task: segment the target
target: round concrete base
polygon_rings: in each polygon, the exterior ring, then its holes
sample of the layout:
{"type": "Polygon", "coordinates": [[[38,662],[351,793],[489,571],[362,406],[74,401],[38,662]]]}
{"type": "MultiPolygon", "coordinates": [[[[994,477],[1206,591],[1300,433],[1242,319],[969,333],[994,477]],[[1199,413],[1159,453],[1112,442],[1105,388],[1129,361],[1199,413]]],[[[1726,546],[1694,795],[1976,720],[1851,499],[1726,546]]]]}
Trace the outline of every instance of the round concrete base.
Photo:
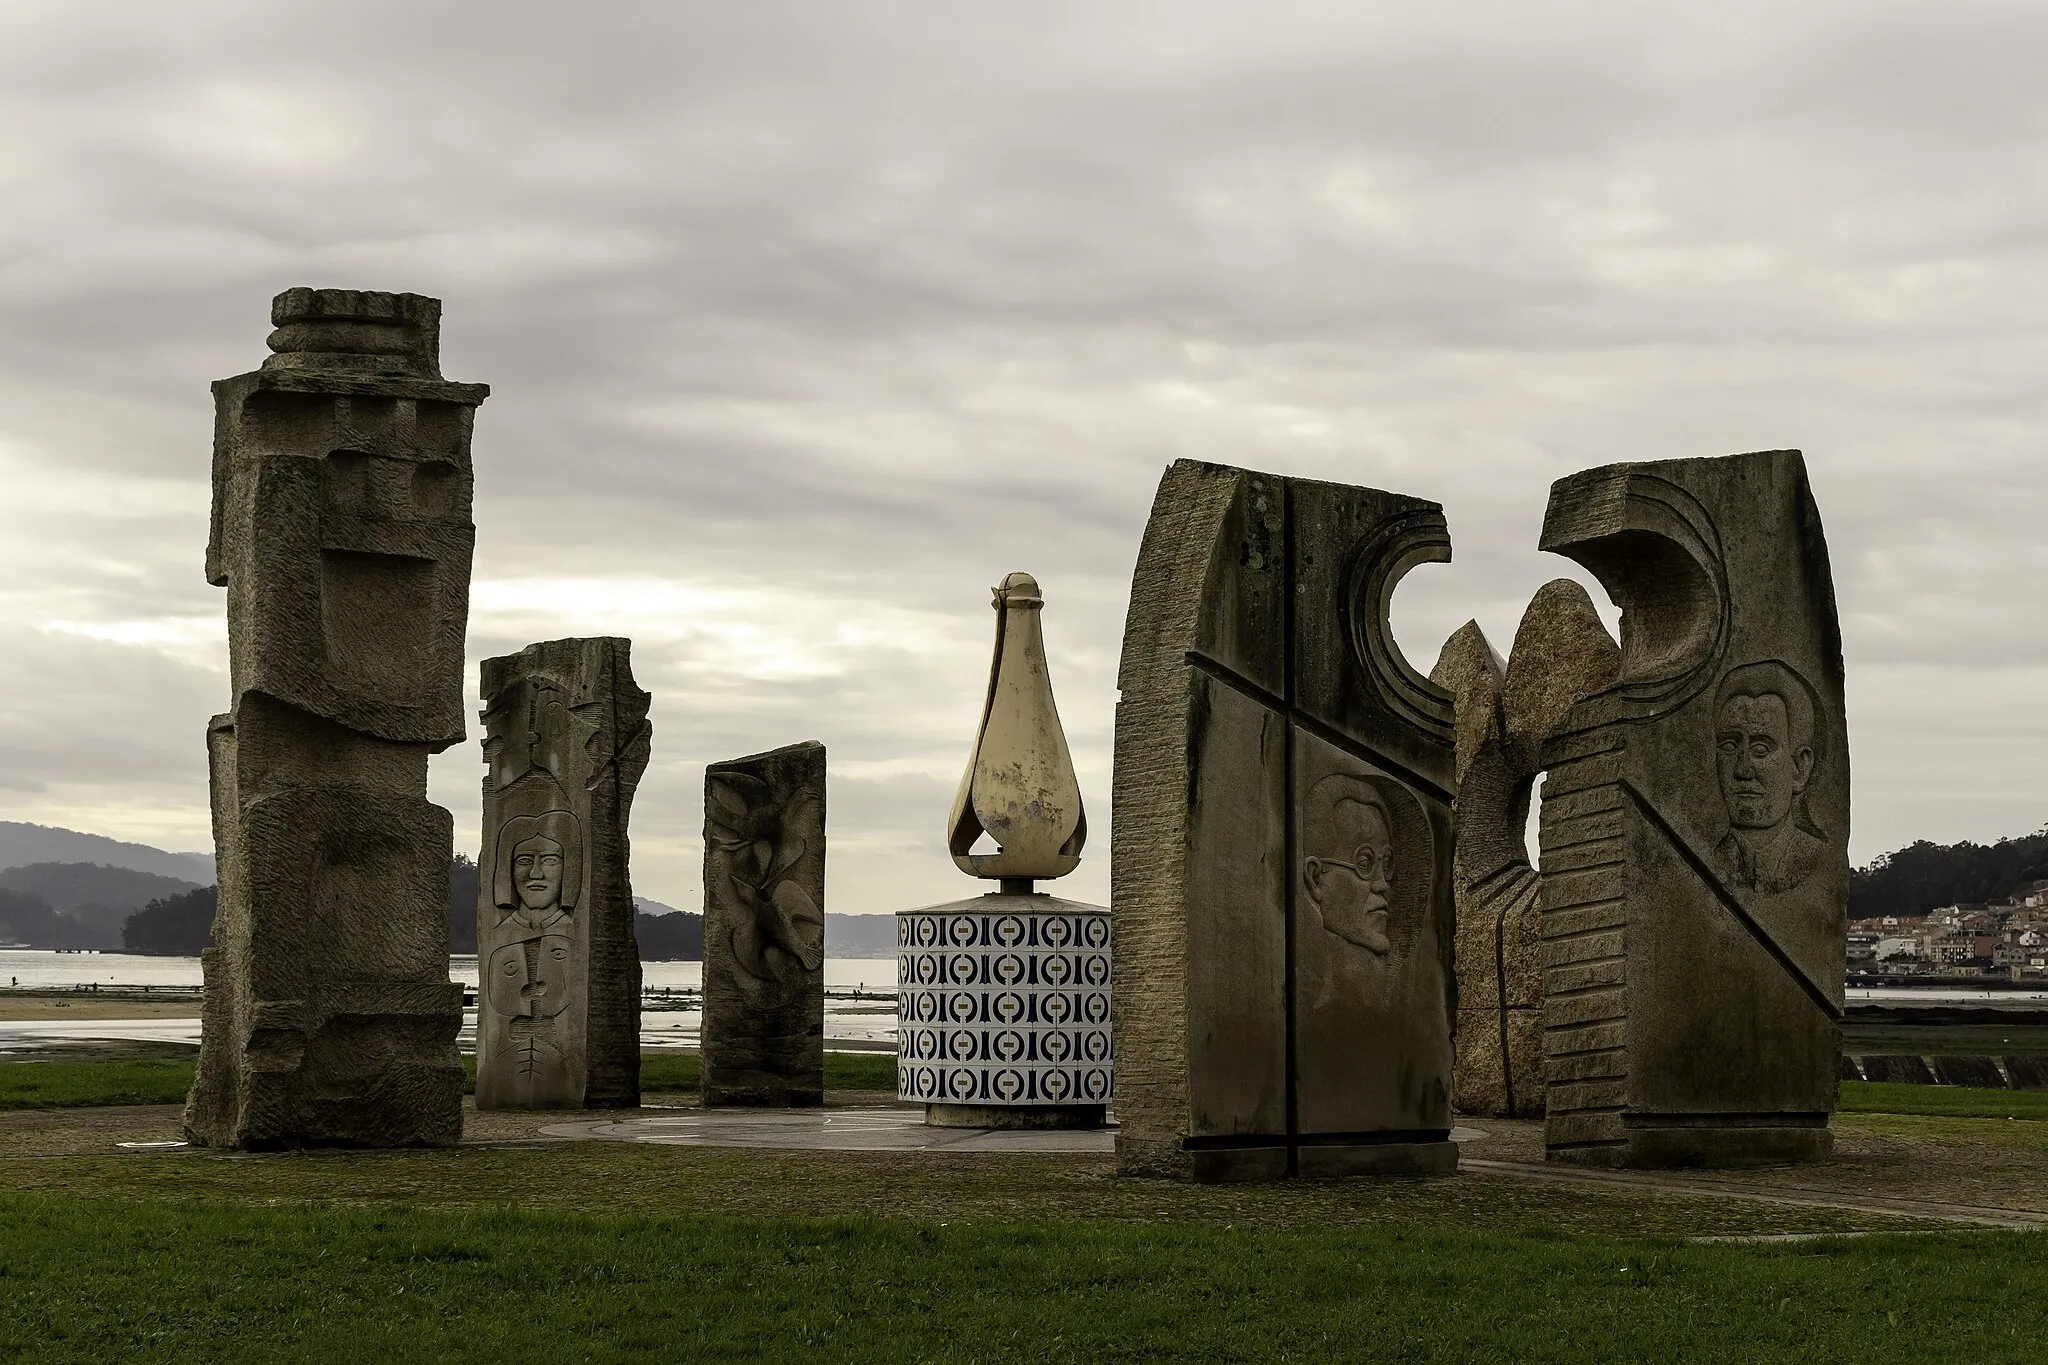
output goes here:
{"type": "Polygon", "coordinates": [[[1065,1130],[1102,1128],[1105,1124],[1107,1106],[1103,1104],[1014,1106],[974,1105],[930,1103],[926,1107],[926,1126],[1002,1130],[1065,1130]]]}

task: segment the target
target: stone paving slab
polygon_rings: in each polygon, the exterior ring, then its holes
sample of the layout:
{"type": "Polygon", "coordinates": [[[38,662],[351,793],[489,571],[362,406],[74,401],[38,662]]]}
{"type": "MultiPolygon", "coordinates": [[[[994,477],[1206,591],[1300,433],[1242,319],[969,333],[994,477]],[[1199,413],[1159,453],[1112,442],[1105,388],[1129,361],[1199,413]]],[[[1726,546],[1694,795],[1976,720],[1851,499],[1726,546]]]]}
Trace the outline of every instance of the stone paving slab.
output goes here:
{"type": "Polygon", "coordinates": [[[1023,1131],[927,1127],[920,1109],[899,1109],[724,1112],[698,1112],[611,1122],[588,1122],[551,1125],[541,1128],[541,1136],[565,1139],[625,1141],[653,1144],[851,1151],[923,1151],[1112,1154],[1115,1129],[1023,1131]]]}
{"type": "MultiPolygon", "coordinates": [[[[653,1144],[851,1151],[942,1151],[972,1153],[1028,1153],[1111,1154],[1114,1150],[1115,1125],[1093,1130],[1001,1130],[928,1127],[919,1108],[898,1105],[892,1108],[776,1111],[693,1111],[675,1115],[614,1121],[563,1123],[541,1127],[538,1135],[555,1139],[625,1141],[653,1144]]],[[[1485,1136],[1477,1130],[1454,1129],[1453,1140],[1466,1141],[1485,1136]]]]}

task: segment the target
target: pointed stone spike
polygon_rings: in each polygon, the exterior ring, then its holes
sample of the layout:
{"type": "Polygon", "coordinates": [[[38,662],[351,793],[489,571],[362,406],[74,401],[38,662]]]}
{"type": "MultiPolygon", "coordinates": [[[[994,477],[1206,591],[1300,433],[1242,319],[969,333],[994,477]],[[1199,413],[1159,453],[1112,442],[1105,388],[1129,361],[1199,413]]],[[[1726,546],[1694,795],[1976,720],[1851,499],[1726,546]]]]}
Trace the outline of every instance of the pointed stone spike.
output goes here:
{"type": "Polygon", "coordinates": [[[1578,701],[1616,680],[1621,650],[1603,624],[1586,589],[1575,580],[1560,578],[1545,584],[1532,599],[1518,627],[1502,692],[1502,714],[1507,738],[1521,765],[1535,771],[1538,747],[1578,701]]]}
{"type": "Polygon", "coordinates": [[[1065,875],[1077,866],[1087,827],[1076,775],[1053,698],[1041,629],[1043,598],[1034,577],[1022,572],[1011,574],[993,591],[997,628],[990,683],[980,728],[948,822],[948,844],[957,866],[974,876],[995,879],[1046,879],[1065,875]],[[1000,852],[975,855],[971,847],[983,831],[995,839],[1000,852]]]}
{"type": "Polygon", "coordinates": [[[1429,679],[1453,695],[1456,738],[1456,776],[1462,783],[1476,755],[1488,742],[1498,742],[1503,733],[1501,698],[1507,666],[1495,651],[1476,621],[1469,621],[1447,639],[1429,679]]]}

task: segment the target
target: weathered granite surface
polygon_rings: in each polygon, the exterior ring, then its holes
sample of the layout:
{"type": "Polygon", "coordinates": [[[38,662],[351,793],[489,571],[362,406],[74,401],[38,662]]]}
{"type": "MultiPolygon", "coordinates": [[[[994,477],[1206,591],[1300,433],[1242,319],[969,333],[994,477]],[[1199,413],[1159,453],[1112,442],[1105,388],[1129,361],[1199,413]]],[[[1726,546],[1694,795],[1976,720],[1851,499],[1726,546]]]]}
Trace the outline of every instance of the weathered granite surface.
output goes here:
{"type": "Polygon", "coordinates": [[[702,1094],[705,1105],[785,1106],[823,1104],[824,920],[826,749],[812,740],[771,751],[711,765],[706,772],[705,833],[704,1015],[702,1029],[702,1094]]]}
{"type": "Polygon", "coordinates": [[[455,1044],[463,992],[448,979],[446,912],[453,821],[425,798],[428,756],[464,739],[462,664],[473,539],[471,429],[486,386],[445,382],[438,372],[439,301],[411,294],[292,288],[273,301],[271,355],[257,371],[217,382],[209,582],[227,589],[232,708],[208,725],[212,799],[220,893],[205,972],[202,1049],[183,1123],[195,1144],[250,1148],[327,1144],[387,1146],[454,1142],[460,1135],[463,1076],[455,1044]]]}
{"type": "Polygon", "coordinates": [[[640,966],[630,882],[629,818],[634,794],[650,756],[649,696],[632,679],[629,640],[600,637],[549,641],[483,662],[480,672],[485,732],[481,851],[478,860],[477,934],[479,977],[476,1104],[479,1109],[591,1108],[638,1105],[640,966]]]}
{"type": "Polygon", "coordinates": [[[1539,589],[1521,621],[1510,658],[1504,666],[1473,622],[1449,640],[1431,677],[1454,695],[1457,727],[1456,872],[1458,1001],[1456,1105],[1465,1112],[1513,1118],[1542,1115],[1545,1090],[1541,1014],[1543,981],[1537,877],[1526,850],[1527,813],[1543,740],[1579,698],[1614,681],[1619,653],[1582,586],[1561,578],[1539,589]]]}
{"type": "Polygon", "coordinates": [[[1717,1165],[1818,1158],[1830,1150],[1845,966],[1849,770],[1840,639],[1825,538],[1798,451],[1614,465],[1571,476],[1554,484],[1541,544],[1590,568],[1623,612],[1618,679],[1574,706],[1543,751],[1547,771],[1540,814],[1549,1153],[1553,1159],[1608,1165],[1717,1165]]]}
{"type": "Polygon", "coordinates": [[[1407,568],[1450,556],[1440,507],[1396,494],[1180,460],[1163,477],[1138,558],[1122,657],[1115,757],[1112,891],[1119,1168],[1127,1173],[1215,1179],[1452,1169],[1457,1155],[1448,1141],[1452,1002],[1451,799],[1455,765],[1450,697],[1407,665],[1387,631],[1386,602],[1407,568]]]}

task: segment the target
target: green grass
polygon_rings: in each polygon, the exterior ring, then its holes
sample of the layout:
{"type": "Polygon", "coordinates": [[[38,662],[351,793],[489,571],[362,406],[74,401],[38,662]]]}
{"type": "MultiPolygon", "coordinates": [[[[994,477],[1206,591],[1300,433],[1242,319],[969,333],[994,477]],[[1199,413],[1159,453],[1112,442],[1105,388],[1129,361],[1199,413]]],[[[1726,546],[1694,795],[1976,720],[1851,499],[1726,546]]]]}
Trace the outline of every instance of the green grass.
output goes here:
{"type": "MultiPolygon", "coordinates": [[[[191,1085],[194,1063],[187,1060],[102,1062],[0,1062],[0,1110],[181,1103],[191,1085]]],[[[894,1055],[826,1053],[825,1079],[827,1090],[896,1090],[896,1071],[894,1055]]],[[[700,1079],[700,1059],[696,1053],[663,1052],[642,1054],[641,1089],[650,1094],[696,1092],[700,1079]]],[[[466,1093],[474,1093],[474,1058],[465,1055],[466,1093]]]]}
{"type": "Polygon", "coordinates": [[[2048,1301],[2012,1289],[2048,1277],[2048,1237],[1972,1232],[1783,1245],[1706,1245],[1413,1225],[1373,1229],[780,1219],[597,1217],[538,1212],[134,1205],[59,1196],[0,1195],[0,1356],[35,1360],[400,1361],[612,1360],[1007,1361],[1531,1361],[1806,1362],[1970,1359],[1978,1365],[2038,1360],[2048,1301]]]}
{"type": "Polygon", "coordinates": [[[194,1069],[191,1061],[157,1061],[79,1062],[0,1062],[0,1110],[43,1109],[96,1106],[182,1103],[191,1084],[194,1069]]]}
{"type": "Polygon", "coordinates": [[[2048,1091],[2028,1091],[1891,1083],[1843,1081],[1839,1107],[1842,1112],[1884,1113],[2048,1120],[2048,1091]]]}
{"type": "MultiPolygon", "coordinates": [[[[1641,1236],[1725,1236],[1899,1229],[1909,1225],[1877,1213],[1533,1180],[1478,1173],[1455,1179],[1287,1182],[1219,1187],[1117,1177],[1109,1156],[845,1152],[665,1146],[604,1142],[556,1143],[514,1142],[406,1152],[303,1152],[252,1159],[189,1150],[165,1155],[54,1156],[0,1163],[0,1185],[16,1193],[91,1193],[139,1203],[430,1207],[446,1211],[509,1208],[570,1214],[667,1216],[678,1210],[752,1218],[880,1218],[935,1221],[1111,1221],[1153,1225],[1191,1222],[1281,1228],[1425,1225],[1641,1236]]],[[[1983,1124],[1987,1121],[1892,1117],[1889,1123],[1983,1124]]]]}
{"type": "Polygon", "coordinates": [[[1843,1024],[1843,1050],[1854,1055],[1880,1054],[1939,1055],[2048,1055],[2048,1025],[2003,1023],[1999,1024],[1931,1025],[1862,1022],[1852,1018],[1843,1024]]]}

